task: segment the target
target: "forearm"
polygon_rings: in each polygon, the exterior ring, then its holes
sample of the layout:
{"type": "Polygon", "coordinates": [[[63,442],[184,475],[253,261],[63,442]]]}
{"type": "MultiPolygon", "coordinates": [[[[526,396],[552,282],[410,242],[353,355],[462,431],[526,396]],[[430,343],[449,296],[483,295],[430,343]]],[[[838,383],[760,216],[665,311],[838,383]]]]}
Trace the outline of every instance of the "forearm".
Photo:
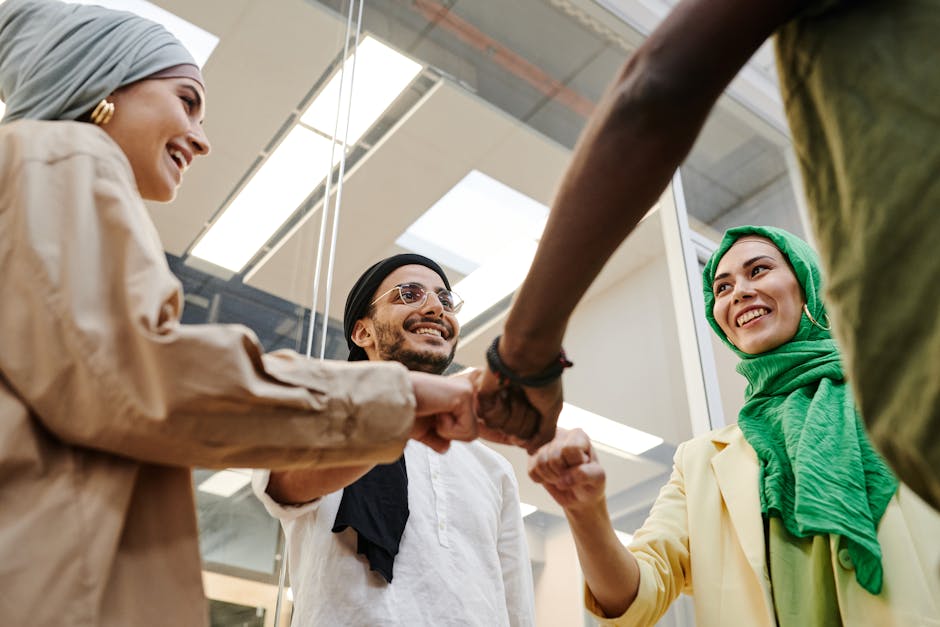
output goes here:
{"type": "Polygon", "coordinates": [[[159,464],[280,468],[342,466],[387,462],[399,457],[414,419],[414,401],[406,370],[398,364],[367,364],[351,369],[351,364],[312,361],[295,354],[264,355],[249,331],[233,326],[149,328],[142,324],[109,325],[115,334],[91,336],[52,306],[30,316],[37,324],[24,320],[22,338],[7,333],[8,345],[24,349],[3,360],[4,373],[11,373],[43,425],[63,441],[159,464]],[[33,353],[61,356],[53,367],[42,368],[43,362],[28,358],[33,353]]]}
{"type": "Polygon", "coordinates": [[[303,469],[271,472],[266,491],[278,503],[286,505],[296,505],[305,503],[348,486],[366,474],[374,466],[368,465],[321,469],[303,469]]]}
{"type": "MultiPolygon", "coordinates": [[[[407,371],[401,364],[356,364],[310,360],[289,352],[266,354],[251,331],[236,325],[180,325],[183,297],[167,263],[124,156],[112,141],[89,125],[65,126],[58,131],[77,148],[70,158],[29,159],[16,168],[16,185],[0,185],[0,250],[5,260],[0,289],[16,306],[7,309],[1,331],[0,371],[45,429],[65,443],[158,464],[186,466],[275,468],[343,466],[387,462],[398,458],[414,422],[416,401],[407,371]]],[[[0,158],[19,158],[32,143],[29,137],[8,134],[0,144],[0,158]]]]}
{"type": "Polygon", "coordinates": [[[63,424],[67,407],[44,403],[43,420],[71,442],[93,446],[146,461],[176,465],[263,467],[281,469],[295,467],[345,467],[388,462],[400,456],[414,418],[414,401],[405,369],[386,363],[353,364],[309,360],[293,353],[263,354],[242,328],[206,325],[202,328],[182,327],[163,343],[139,342],[137,352],[123,351],[160,374],[154,385],[147,382],[143,368],[134,367],[127,358],[126,367],[110,366],[118,362],[100,360],[84,374],[95,376],[100,393],[89,384],[84,394],[71,393],[63,397],[82,400],[70,408],[81,416],[96,416],[75,426],[63,424]]]}
{"type": "Polygon", "coordinates": [[[506,363],[521,372],[540,370],[557,355],[570,315],[608,259],[658,198],[688,147],[688,141],[681,142],[677,128],[669,126],[653,102],[646,102],[630,93],[633,82],[623,87],[615,86],[607,92],[581,138],[557,194],[534,260],[526,279],[518,291],[506,323],[500,349],[506,363]]]}
{"type": "Polygon", "coordinates": [[[636,597],[639,587],[640,573],[636,558],[622,544],[613,529],[605,504],[601,502],[597,507],[577,512],[565,511],[573,536],[586,584],[606,615],[610,617],[619,616],[628,610],[636,597]]]}
{"type": "Polygon", "coordinates": [[[792,1],[753,3],[730,0],[718,2],[684,1],[634,54],[598,104],[579,141],[555,199],[551,213],[528,277],[520,288],[508,318],[500,348],[507,365],[520,372],[539,371],[556,356],[570,315],[609,257],[654,204],[691,148],[710,110],[730,80],[775,27],[793,12],[792,1]]]}

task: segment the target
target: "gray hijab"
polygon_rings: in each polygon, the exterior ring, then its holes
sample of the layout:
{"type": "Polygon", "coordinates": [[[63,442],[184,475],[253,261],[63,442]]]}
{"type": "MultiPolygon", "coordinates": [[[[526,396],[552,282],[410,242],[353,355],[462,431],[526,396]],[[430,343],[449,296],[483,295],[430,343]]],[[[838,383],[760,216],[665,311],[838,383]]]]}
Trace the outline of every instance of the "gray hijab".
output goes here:
{"type": "Polygon", "coordinates": [[[7,104],[3,123],[25,118],[47,120],[74,120],[89,112],[97,103],[118,88],[177,66],[192,66],[185,75],[199,76],[195,61],[182,44],[162,26],[131,13],[106,9],[97,6],[66,4],[57,0],[7,0],[0,4],[0,98],[7,104]]]}

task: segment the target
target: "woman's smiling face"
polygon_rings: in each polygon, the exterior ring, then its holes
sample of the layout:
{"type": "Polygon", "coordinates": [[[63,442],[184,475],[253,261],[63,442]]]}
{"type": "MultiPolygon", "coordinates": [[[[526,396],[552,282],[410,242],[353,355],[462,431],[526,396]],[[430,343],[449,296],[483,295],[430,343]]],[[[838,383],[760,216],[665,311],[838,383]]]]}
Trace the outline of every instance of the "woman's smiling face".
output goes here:
{"type": "Polygon", "coordinates": [[[747,354],[758,354],[771,350],[791,340],[799,328],[804,300],[802,288],[784,255],[769,239],[757,236],[743,236],[727,251],[718,264],[712,286],[714,297],[713,317],[730,342],[747,354]]]}
{"type": "Polygon", "coordinates": [[[208,154],[210,146],[202,127],[204,112],[205,95],[201,85],[191,78],[159,78],[142,80],[119,89],[108,99],[116,105],[113,119],[102,127],[122,149],[130,162],[140,194],[144,199],[167,202],[173,199],[186,171],[195,157],[208,154]]]}

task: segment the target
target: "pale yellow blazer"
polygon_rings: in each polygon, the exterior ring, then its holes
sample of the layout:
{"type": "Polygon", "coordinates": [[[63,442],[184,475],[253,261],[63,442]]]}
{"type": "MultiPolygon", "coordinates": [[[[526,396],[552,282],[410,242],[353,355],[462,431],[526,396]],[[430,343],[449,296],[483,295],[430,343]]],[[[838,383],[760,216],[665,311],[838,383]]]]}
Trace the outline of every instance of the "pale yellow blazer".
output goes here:
{"type": "MultiPolygon", "coordinates": [[[[588,589],[585,595],[586,606],[605,625],[653,625],[681,592],[693,595],[697,627],[741,626],[772,627],[776,625],[765,553],[764,532],[757,487],[758,469],[756,454],[735,424],[681,444],[676,452],[672,476],[659,495],[646,522],[636,533],[630,549],[638,559],[641,575],[637,599],[624,615],[606,620],[588,589]]],[[[897,627],[940,626],[940,516],[903,485],[883,515],[878,534],[883,553],[884,589],[875,597],[858,585],[848,552],[838,550],[837,539],[832,539],[833,569],[845,626],[897,627]]]]}

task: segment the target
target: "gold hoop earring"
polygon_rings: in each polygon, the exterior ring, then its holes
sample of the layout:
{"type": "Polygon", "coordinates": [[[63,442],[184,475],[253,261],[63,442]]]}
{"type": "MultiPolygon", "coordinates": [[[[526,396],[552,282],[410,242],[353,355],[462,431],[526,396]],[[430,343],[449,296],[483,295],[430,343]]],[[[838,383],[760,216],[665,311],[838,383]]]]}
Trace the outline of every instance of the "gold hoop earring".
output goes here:
{"type": "Polygon", "coordinates": [[[825,318],[826,326],[823,325],[816,321],[810,313],[807,304],[804,303],[803,310],[806,315],[812,324],[825,331],[831,330],[831,322],[828,316],[828,314],[824,313],[825,318]]]}
{"type": "Polygon", "coordinates": [[[97,105],[91,114],[90,118],[93,123],[100,126],[104,126],[110,121],[113,116],[115,109],[114,103],[110,102],[106,99],[102,99],[97,105]]]}

